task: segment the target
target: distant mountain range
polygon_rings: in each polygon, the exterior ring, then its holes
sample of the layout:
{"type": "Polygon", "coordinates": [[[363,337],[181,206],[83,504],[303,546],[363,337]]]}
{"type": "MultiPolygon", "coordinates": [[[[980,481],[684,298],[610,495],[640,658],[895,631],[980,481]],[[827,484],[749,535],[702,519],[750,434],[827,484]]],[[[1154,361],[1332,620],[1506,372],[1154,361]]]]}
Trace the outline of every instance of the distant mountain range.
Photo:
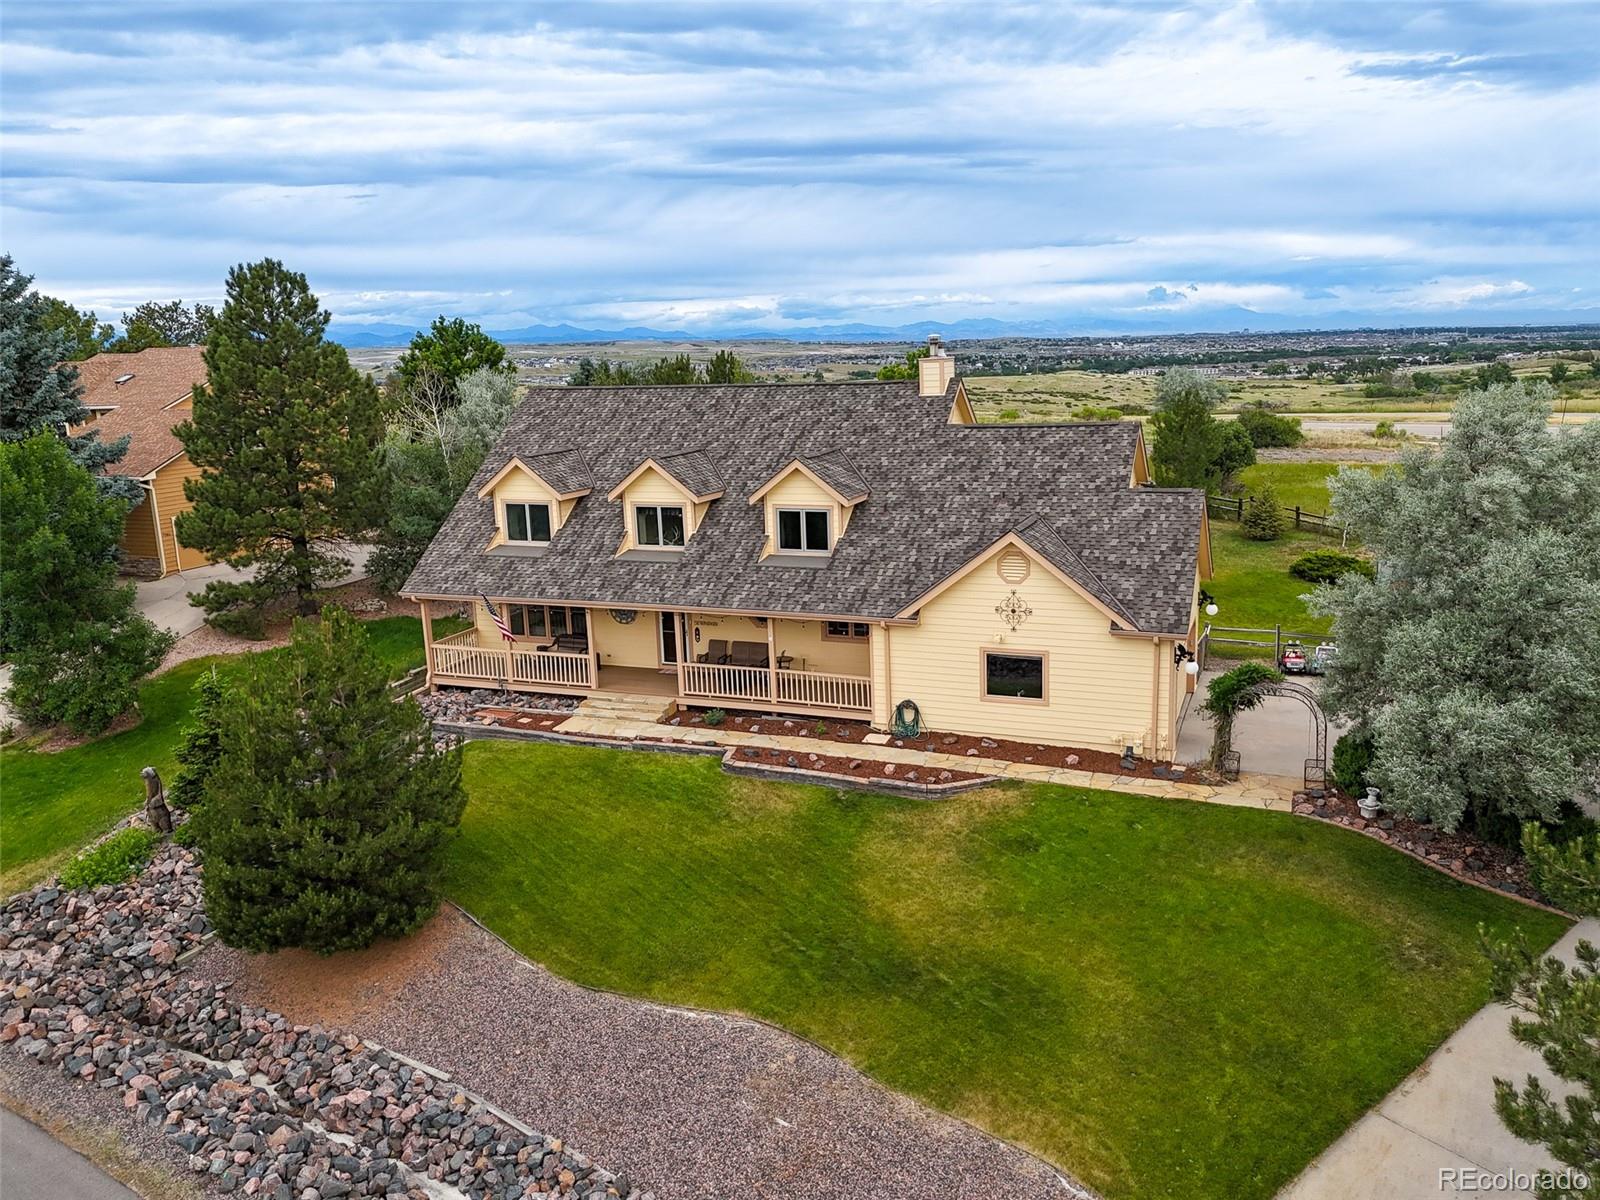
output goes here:
{"type": "MultiPolygon", "coordinates": [[[[935,331],[952,340],[978,340],[1008,337],[1060,337],[1257,332],[1351,331],[1364,329],[1457,328],[1476,326],[1553,325],[1569,328],[1579,324],[1570,312],[1519,312],[1517,321],[1508,320],[1509,313],[1431,315],[1431,320],[1380,318],[1357,312],[1329,312],[1310,324],[1303,316],[1267,314],[1236,307],[1190,315],[1178,312],[1136,319],[1089,316],[1058,320],[1008,321],[985,318],[886,326],[860,323],[826,324],[770,330],[735,327],[693,331],[634,326],[611,329],[584,328],[564,323],[487,331],[505,344],[594,344],[623,341],[665,341],[919,342],[935,331]]],[[[336,320],[329,325],[328,337],[349,348],[404,347],[424,327],[398,324],[367,324],[336,320]]]]}

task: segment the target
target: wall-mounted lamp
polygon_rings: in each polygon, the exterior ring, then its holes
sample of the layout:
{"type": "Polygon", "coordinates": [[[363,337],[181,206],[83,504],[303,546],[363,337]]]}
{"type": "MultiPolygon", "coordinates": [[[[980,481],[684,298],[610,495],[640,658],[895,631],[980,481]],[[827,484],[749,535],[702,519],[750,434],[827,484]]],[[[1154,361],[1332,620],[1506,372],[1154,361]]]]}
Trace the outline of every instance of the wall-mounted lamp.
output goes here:
{"type": "Polygon", "coordinates": [[[1207,616],[1214,617],[1219,611],[1217,603],[1210,593],[1202,589],[1199,595],[1199,599],[1207,616]]]}
{"type": "Polygon", "coordinates": [[[1185,645],[1180,643],[1174,647],[1174,659],[1175,667],[1181,667],[1191,676],[1199,674],[1200,666],[1195,656],[1185,645]]]}

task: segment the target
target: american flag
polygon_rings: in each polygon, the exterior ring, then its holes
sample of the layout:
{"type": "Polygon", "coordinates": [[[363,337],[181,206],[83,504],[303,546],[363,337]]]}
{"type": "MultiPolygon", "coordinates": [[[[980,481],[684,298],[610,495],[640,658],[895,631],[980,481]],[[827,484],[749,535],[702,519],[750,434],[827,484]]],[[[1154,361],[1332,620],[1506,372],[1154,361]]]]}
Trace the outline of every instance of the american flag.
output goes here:
{"type": "Polygon", "coordinates": [[[486,594],[480,597],[492,620],[506,642],[515,642],[515,637],[495,604],[491,602],[486,594]]]}

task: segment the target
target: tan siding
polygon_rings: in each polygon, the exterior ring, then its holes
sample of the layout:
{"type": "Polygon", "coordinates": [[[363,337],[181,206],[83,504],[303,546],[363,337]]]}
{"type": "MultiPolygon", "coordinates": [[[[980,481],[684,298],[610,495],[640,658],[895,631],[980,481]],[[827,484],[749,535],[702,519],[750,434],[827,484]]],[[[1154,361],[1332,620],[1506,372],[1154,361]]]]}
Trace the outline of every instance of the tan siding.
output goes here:
{"type": "Polygon", "coordinates": [[[924,606],[919,624],[893,630],[889,665],[895,702],[905,697],[916,701],[929,728],[940,731],[993,735],[1114,751],[1131,741],[1142,751],[1153,751],[1162,732],[1152,733],[1152,641],[1146,638],[1112,636],[1107,618],[1036,560],[1026,581],[1014,588],[1033,613],[1013,632],[995,611],[1014,589],[1000,578],[992,555],[973,572],[924,606]],[[982,649],[1048,654],[1047,704],[1031,704],[983,699],[982,649]]]}
{"type": "Polygon", "coordinates": [[[175,534],[173,520],[178,514],[189,511],[193,506],[183,495],[183,482],[187,479],[197,478],[202,474],[184,455],[158,470],[154,480],[154,488],[161,529],[161,535],[167,572],[185,570],[205,565],[211,560],[200,551],[178,545],[175,534]]]}
{"type": "Polygon", "coordinates": [[[766,535],[768,552],[776,551],[777,522],[776,511],[780,508],[821,508],[830,511],[830,526],[834,540],[842,536],[848,524],[849,509],[841,506],[821,487],[801,471],[793,470],[764,496],[766,535]]]}
{"type": "Polygon", "coordinates": [[[610,616],[609,609],[589,609],[591,642],[603,666],[654,668],[659,665],[659,648],[657,632],[661,615],[653,610],[636,610],[636,616],[632,624],[619,624],[610,616]]]}
{"type": "Polygon", "coordinates": [[[520,469],[514,469],[506,475],[496,487],[493,494],[498,539],[503,540],[505,531],[504,505],[507,501],[541,503],[546,504],[551,510],[552,538],[570,514],[574,501],[560,501],[551,490],[535,477],[520,469]]]}
{"type": "Polygon", "coordinates": [[[870,643],[873,704],[872,723],[874,727],[882,729],[890,724],[892,708],[897,702],[892,695],[892,679],[888,667],[891,649],[890,639],[892,635],[888,626],[877,624],[872,626],[870,643]]]}
{"type": "Polygon", "coordinates": [[[159,552],[156,541],[152,508],[147,495],[126,517],[120,543],[124,551],[131,557],[155,561],[159,559],[159,552]]]}

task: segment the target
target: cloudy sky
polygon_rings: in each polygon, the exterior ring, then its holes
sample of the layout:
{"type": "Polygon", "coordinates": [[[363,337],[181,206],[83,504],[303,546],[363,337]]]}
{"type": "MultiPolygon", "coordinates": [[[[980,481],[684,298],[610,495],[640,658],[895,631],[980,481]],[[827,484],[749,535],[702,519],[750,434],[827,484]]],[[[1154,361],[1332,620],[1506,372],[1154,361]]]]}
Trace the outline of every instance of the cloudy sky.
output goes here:
{"type": "Polygon", "coordinates": [[[341,321],[415,323],[447,311],[502,329],[537,323],[727,330],[985,318],[1087,331],[1146,324],[1185,329],[1600,319],[1600,4],[1251,2],[1218,6],[886,3],[390,3],[150,4],[3,0],[0,29],[3,245],[44,289],[111,316],[145,298],[219,299],[228,265],[272,254],[301,270],[341,321]]]}

